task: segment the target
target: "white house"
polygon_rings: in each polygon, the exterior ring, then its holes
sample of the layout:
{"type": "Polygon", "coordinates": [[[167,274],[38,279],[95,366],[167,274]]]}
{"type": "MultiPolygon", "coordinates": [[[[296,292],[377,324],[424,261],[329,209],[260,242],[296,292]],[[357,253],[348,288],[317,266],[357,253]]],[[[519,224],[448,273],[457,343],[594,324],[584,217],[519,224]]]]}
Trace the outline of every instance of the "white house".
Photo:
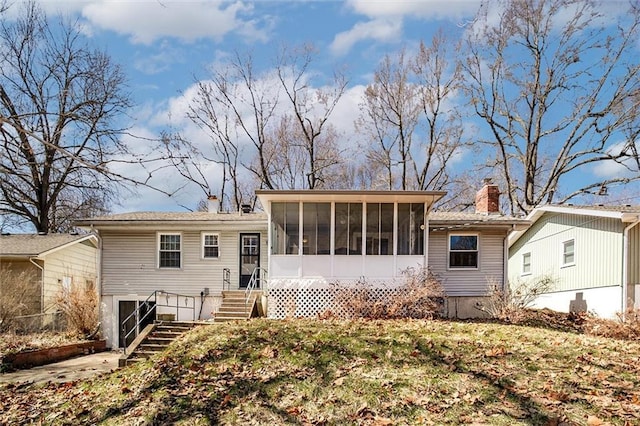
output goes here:
{"type": "Polygon", "coordinates": [[[563,312],[588,310],[602,317],[611,317],[629,307],[639,307],[640,281],[640,206],[592,206],[548,205],[534,209],[527,217],[532,223],[530,228],[512,233],[509,239],[509,262],[510,278],[512,282],[536,280],[545,276],[553,280],[555,288],[537,298],[535,307],[544,307],[563,312]]]}
{"type": "Polygon", "coordinates": [[[218,211],[217,200],[213,199],[208,212],[141,212],[117,214],[80,220],[76,225],[91,229],[99,235],[101,243],[101,265],[99,276],[103,333],[108,345],[115,348],[124,344],[123,321],[133,315],[127,322],[126,330],[137,329],[126,339],[129,343],[145,325],[154,320],[152,316],[147,317],[143,302],[147,299],[157,314],[167,314],[178,320],[209,319],[221,304],[223,290],[232,290],[246,287],[253,270],[266,262],[267,227],[266,214],[250,212],[224,213],[218,211]]]}

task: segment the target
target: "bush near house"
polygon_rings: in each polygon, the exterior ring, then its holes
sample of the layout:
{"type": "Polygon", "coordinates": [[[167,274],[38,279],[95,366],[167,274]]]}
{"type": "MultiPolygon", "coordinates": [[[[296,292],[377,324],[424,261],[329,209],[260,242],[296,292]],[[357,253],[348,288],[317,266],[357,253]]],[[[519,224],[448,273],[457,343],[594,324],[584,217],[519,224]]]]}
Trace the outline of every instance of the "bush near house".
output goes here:
{"type": "Polygon", "coordinates": [[[334,284],[336,291],[332,309],[321,316],[326,318],[332,316],[340,318],[393,319],[409,318],[414,319],[432,319],[440,317],[443,311],[445,294],[441,283],[433,273],[426,268],[408,268],[404,273],[404,282],[399,286],[373,285],[369,283],[360,281],[354,285],[334,284]]]}
{"type": "Polygon", "coordinates": [[[98,293],[93,285],[79,285],[74,283],[69,287],[62,287],[56,297],[56,304],[59,310],[64,314],[67,324],[68,331],[82,336],[86,338],[92,338],[96,335],[99,325],[98,298],[98,293]]]}

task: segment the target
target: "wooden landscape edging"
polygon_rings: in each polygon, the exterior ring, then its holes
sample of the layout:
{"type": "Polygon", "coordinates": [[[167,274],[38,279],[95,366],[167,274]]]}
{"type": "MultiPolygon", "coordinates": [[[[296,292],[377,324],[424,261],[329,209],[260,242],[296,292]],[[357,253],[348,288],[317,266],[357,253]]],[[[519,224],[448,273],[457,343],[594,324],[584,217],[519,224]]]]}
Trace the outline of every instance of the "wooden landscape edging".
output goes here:
{"type": "Polygon", "coordinates": [[[39,366],[61,361],[80,355],[84,355],[93,353],[106,351],[106,340],[93,341],[66,345],[52,348],[37,350],[6,355],[2,361],[3,364],[10,364],[11,368],[18,369],[39,366]]]}

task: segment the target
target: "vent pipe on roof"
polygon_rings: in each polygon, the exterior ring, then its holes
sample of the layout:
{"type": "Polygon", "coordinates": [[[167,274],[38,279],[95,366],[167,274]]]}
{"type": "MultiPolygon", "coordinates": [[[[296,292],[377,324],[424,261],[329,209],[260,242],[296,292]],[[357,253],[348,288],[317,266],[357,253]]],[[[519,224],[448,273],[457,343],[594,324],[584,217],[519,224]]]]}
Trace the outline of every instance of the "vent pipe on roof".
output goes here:
{"type": "Polygon", "coordinates": [[[242,204],[240,208],[241,209],[241,213],[251,213],[252,209],[251,205],[249,204],[242,204]]]}

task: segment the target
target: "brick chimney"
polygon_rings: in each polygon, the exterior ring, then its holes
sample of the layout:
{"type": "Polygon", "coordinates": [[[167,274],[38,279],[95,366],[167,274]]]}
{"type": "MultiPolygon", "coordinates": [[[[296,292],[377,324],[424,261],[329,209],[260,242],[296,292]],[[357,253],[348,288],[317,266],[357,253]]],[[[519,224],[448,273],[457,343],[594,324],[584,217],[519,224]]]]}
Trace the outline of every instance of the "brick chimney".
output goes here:
{"type": "Polygon", "coordinates": [[[207,205],[207,209],[209,213],[219,213],[220,203],[219,201],[215,195],[210,195],[208,196],[207,205]]]}
{"type": "Polygon", "coordinates": [[[498,186],[493,183],[491,178],[485,178],[483,181],[483,187],[476,193],[475,202],[475,209],[476,213],[485,214],[500,214],[499,199],[500,194],[498,186]]]}

